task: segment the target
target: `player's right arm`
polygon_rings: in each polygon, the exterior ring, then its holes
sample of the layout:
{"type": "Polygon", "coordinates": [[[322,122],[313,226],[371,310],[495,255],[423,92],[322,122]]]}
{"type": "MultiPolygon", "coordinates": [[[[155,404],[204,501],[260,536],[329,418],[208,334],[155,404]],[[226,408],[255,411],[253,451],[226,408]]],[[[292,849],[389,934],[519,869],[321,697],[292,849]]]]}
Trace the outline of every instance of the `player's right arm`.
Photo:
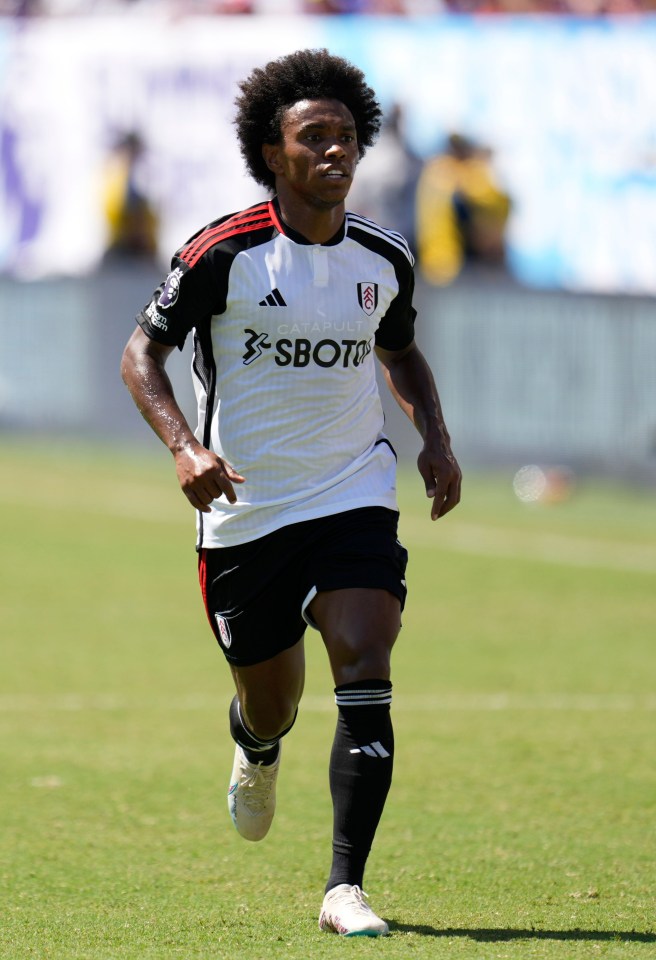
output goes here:
{"type": "Polygon", "coordinates": [[[124,382],[143,417],[173,455],[180,487],[193,507],[203,512],[209,512],[211,502],[223,494],[231,504],[237,500],[233,484],[243,483],[245,479],[228,464],[198,442],[176,400],[170,379],[165,369],[166,362],[174,347],[150,339],[141,328],[137,326],[126,346],[122,357],[121,372],[124,382]]]}

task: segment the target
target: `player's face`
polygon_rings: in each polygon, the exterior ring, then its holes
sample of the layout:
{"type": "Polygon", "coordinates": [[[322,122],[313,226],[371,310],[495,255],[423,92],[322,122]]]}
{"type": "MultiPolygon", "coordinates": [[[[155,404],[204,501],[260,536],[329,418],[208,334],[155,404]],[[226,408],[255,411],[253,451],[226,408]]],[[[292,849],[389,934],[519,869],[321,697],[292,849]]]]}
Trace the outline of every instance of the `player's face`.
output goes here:
{"type": "Polygon", "coordinates": [[[278,189],[288,189],[313,206],[325,209],[334,207],[344,202],[350,188],[359,156],[355,123],[352,115],[344,104],[334,99],[300,101],[288,108],[281,123],[282,137],[278,144],[263,146],[264,156],[270,168],[276,174],[278,189]]]}

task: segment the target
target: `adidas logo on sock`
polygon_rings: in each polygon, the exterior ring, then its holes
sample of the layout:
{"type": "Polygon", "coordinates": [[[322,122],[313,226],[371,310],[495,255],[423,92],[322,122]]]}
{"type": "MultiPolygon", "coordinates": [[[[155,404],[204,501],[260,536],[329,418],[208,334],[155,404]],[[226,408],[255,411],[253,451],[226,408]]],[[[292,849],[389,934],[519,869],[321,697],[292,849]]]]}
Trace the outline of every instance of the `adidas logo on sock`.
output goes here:
{"type": "Polygon", "coordinates": [[[364,753],[368,756],[372,757],[385,758],[390,756],[390,754],[378,740],[373,743],[352,749],[349,751],[351,754],[364,753]]]}
{"type": "Polygon", "coordinates": [[[283,297],[278,288],[274,288],[263,300],[259,301],[259,306],[287,306],[286,302],[283,297]]]}

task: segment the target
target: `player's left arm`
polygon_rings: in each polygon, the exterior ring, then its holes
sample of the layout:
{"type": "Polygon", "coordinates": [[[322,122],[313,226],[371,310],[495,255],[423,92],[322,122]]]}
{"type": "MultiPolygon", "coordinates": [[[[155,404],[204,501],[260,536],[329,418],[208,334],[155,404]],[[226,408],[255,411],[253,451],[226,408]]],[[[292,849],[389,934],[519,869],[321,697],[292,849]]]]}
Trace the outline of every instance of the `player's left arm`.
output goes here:
{"type": "Polygon", "coordinates": [[[376,353],[381,363],[387,385],[401,408],[415,425],[423,440],[423,446],[417,461],[418,468],[425,484],[427,497],[432,498],[431,519],[436,520],[452,510],[460,501],[461,491],[461,471],[451,449],[450,437],[444,419],[435,381],[427,361],[413,340],[407,347],[399,350],[389,350],[376,346],[376,353]]]}

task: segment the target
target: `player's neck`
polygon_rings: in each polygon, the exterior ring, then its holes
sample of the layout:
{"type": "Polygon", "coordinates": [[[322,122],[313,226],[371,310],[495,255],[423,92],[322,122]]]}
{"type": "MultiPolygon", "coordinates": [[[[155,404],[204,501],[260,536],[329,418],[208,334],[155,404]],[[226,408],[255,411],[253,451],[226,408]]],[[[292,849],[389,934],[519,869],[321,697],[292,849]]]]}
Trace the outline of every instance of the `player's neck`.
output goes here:
{"type": "Polygon", "coordinates": [[[281,215],[284,222],[312,243],[317,244],[325,243],[335,236],[343,224],[345,215],[345,206],[343,202],[334,207],[324,208],[309,203],[303,199],[278,193],[277,197],[281,215]]]}

